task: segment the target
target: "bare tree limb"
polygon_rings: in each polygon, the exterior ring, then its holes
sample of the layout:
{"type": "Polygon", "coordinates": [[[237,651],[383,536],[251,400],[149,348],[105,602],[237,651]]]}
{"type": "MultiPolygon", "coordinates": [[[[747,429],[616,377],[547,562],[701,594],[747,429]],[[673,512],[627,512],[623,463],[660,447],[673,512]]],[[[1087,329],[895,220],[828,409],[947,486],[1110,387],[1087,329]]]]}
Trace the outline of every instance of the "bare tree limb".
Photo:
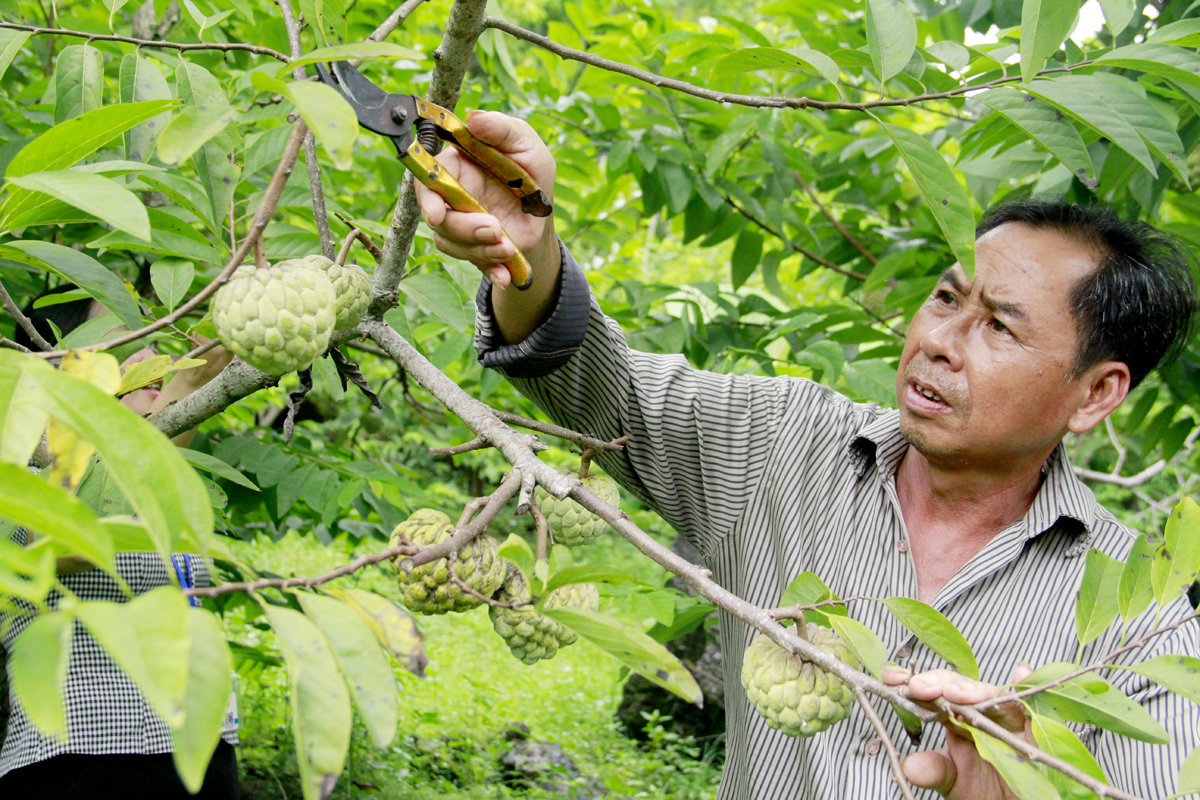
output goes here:
{"type": "MultiPolygon", "coordinates": [[[[713,91],[684,81],[665,77],[634,67],[563,46],[546,37],[503,20],[487,17],[484,22],[486,27],[498,30],[538,46],[566,60],[572,60],[624,75],[660,88],[666,88],[718,103],[764,108],[868,110],[874,108],[904,106],[936,100],[951,99],[965,94],[1022,80],[1018,74],[978,84],[960,87],[950,91],[926,94],[903,98],[885,98],[859,103],[840,101],[824,101],[801,97],[744,95],[713,91]]],[[[1055,72],[1071,71],[1092,64],[1085,60],[1067,67],[1042,70],[1039,75],[1055,72]]]]}
{"type": "Polygon", "coordinates": [[[456,551],[482,533],[517,492],[522,481],[521,473],[515,469],[507,473],[498,488],[487,498],[487,502],[475,517],[467,525],[459,527],[449,539],[439,544],[423,549],[408,562],[413,568],[447,556],[456,551]]]}
{"type": "Polygon", "coordinates": [[[539,421],[508,412],[493,409],[493,414],[502,422],[560,438],[574,443],[589,449],[617,451],[623,449],[622,443],[608,442],[556,425],[539,421]]]}
{"type": "MultiPolygon", "coordinates": [[[[436,60],[427,100],[453,111],[456,105],[469,58],[484,27],[486,0],[456,0],[451,8],[442,40],[432,57],[436,60]]],[[[411,179],[406,179],[403,183],[385,243],[374,274],[374,301],[369,311],[370,316],[379,317],[396,304],[397,290],[415,235],[420,215],[411,179]]]]}
{"type": "Polygon", "coordinates": [[[548,549],[550,537],[550,531],[547,518],[540,508],[536,503],[532,503],[529,507],[530,512],[534,519],[536,531],[536,543],[535,558],[539,561],[548,559],[548,549]]]}
{"type": "Polygon", "coordinates": [[[34,352],[26,347],[14,341],[1,336],[0,337],[0,347],[3,347],[16,350],[27,354],[31,354],[34,352]]]}
{"type": "Polygon", "coordinates": [[[394,12],[367,37],[367,41],[380,41],[388,36],[400,26],[416,8],[420,6],[426,0],[407,0],[401,5],[394,12]]]}
{"type": "Polygon", "coordinates": [[[878,735],[887,754],[893,774],[893,778],[899,787],[904,800],[915,800],[909,784],[902,771],[898,750],[866,694],[861,688],[855,687],[854,691],[857,701],[878,735]]]}
{"type": "Polygon", "coordinates": [[[108,34],[101,34],[57,28],[39,27],[6,22],[0,22],[0,28],[5,28],[30,32],[35,35],[57,35],[78,37],[93,41],[109,41],[127,43],[142,47],[188,51],[210,50],[223,51],[245,51],[260,55],[266,55],[285,63],[290,62],[290,58],[281,53],[270,48],[241,43],[180,43],[160,40],[144,39],[108,34]]]}
{"type": "Polygon", "coordinates": [[[1131,488],[1145,484],[1164,470],[1168,462],[1160,460],[1132,476],[1124,477],[1119,475],[1099,472],[1073,465],[1073,470],[1077,476],[1087,480],[1117,485],[1126,488],[1131,488]]]}
{"type": "Polygon", "coordinates": [[[458,455],[477,450],[486,449],[491,446],[481,437],[475,437],[469,441],[459,445],[443,447],[429,447],[430,454],[437,457],[458,455]]]}
{"type": "Polygon", "coordinates": [[[845,269],[826,258],[810,251],[790,239],[781,232],[774,229],[762,220],[736,202],[729,194],[721,193],[724,200],[739,213],[764,231],[779,239],[791,250],[833,271],[856,280],[865,281],[868,276],[853,270],[845,269]]]}
{"type": "MultiPolygon", "coordinates": [[[[78,350],[104,350],[138,340],[144,336],[174,323],[208,300],[244,261],[251,249],[261,240],[262,234],[274,212],[297,158],[307,127],[303,121],[298,119],[285,146],[280,162],[260,201],[249,230],[221,273],[203,289],[173,312],[138,330],[129,332],[107,341],[76,348],[78,350]]],[[[51,351],[37,354],[44,358],[56,358],[65,355],[66,351],[51,351]]]]}
{"type": "MultiPolygon", "coordinates": [[[[304,142],[305,161],[313,204],[314,215],[322,253],[327,258],[333,259],[335,247],[329,225],[314,134],[310,131],[305,135],[304,142]]],[[[303,54],[299,25],[294,15],[290,0],[276,0],[282,14],[293,60],[300,58],[303,54]]],[[[297,81],[307,80],[307,73],[304,65],[293,68],[293,79],[297,81]]]]}
{"type": "Polygon", "coordinates": [[[285,589],[295,587],[311,588],[358,571],[365,567],[402,555],[413,555],[420,552],[420,548],[410,543],[394,546],[373,554],[361,556],[353,561],[318,576],[305,578],[265,579],[248,582],[230,582],[202,588],[189,588],[182,590],[185,596],[213,597],[237,591],[248,592],[269,588],[285,589]]]}
{"type": "Polygon", "coordinates": [[[815,191],[797,172],[793,171],[793,177],[835,229],[842,235],[845,240],[849,243],[873,265],[877,264],[879,260],[875,254],[866,248],[858,238],[851,232],[834,216],[832,212],[819,198],[815,191]]]}
{"type": "MultiPolygon", "coordinates": [[[[5,310],[29,336],[32,343],[43,351],[51,351],[55,348],[40,334],[26,315],[18,308],[1,281],[0,284],[0,300],[5,310]]],[[[22,348],[28,352],[28,348],[22,348]]]]}

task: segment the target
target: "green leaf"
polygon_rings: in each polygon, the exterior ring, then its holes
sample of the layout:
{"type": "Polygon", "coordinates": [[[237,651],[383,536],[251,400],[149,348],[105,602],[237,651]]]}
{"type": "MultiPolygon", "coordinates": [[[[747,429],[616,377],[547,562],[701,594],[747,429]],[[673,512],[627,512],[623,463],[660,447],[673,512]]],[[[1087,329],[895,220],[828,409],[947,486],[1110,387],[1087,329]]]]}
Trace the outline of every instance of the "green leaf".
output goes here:
{"type": "Polygon", "coordinates": [[[1148,99],[1146,89],[1125,77],[1109,73],[1097,73],[1089,76],[1075,76],[1081,85],[1090,85],[1127,121],[1137,130],[1152,153],[1161,161],[1186,185],[1190,184],[1183,144],[1173,125],[1162,116],[1148,99]]]}
{"type": "Polygon", "coordinates": [[[9,164],[5,173],[8,178],[32,173],[64,169],[95,152],[125,131],[177,104],[176,100],[158,100],[138,103],[125,103],[100,108],[53,127],[23,147],[9,164]]]}
{"type": "Polygon", "coordinates": [[[1095,84],[1088,81],[1081,83],[1075,79],[1087,76],[1066,75],[1053,80],[1036,80],[1026,86],[1026,91],[1043,99],[1080,123],[1098,132],[1127,153],[1150,172],[1155,173],[1152,157],[1140,135],[1102,96],[1095,94],[1095,84]]]}
{"type": "Polygon", "coordinates": [[[151,357],[122,369],[121,374],[121,383],[114,394],[120,396],[153,383],[169,374],[182,370],[205,365],[206,361],[199,359],[193,359],[161,355],[151,357]]]}
{"type": "Polygon", "coordinates": [[[498,557],[509,560],[514,563],[527,579],[533,576],[535,556],[532,550],[524,539],[516,534],[511,534],[499,547],[497,553],[498,557]]]}
{"type": "Polygon", "coordinates": [[[731,261],[732,288],[736,289],[743,285],[756,270],[761,259],[763,247],[763,235],[757,230],[747,227],[739,235],[732,252],[731,261]]]}
{"type": "Polygon", "coordinates": [[[758,114],[742,110],[729,124],[711,144],[707,150],[704,173],[705,177],[711,179],[726,162],[733,151],[755,128],[759,118],[758,114]]]}
{"type": "Polygon", "coordinates": [[[234,13],[237,9],[227,9],[212,15],[204,15],[191,0],[182,0],[198,30],[197,37],[203,42],[203,35],[208,28],[216,26],[222,21],[234,13]]]}
{"type": "Polygon", "coordinates": [[[1016,797],[1040,800],[1058,800],[1060,796],[1051,782],[1033,763],[1027,760],[1005,743],[979,730],[963,724],[964,728],[969,731],[980,756],[994,767],[1016,797]]]}
{"type": "Polygon", "coordinates": [[[1135,12],[1135,0],[1100,0],[1100,4],[1103,10],[1106,22],[1114,38],[1124,30],[1132,19],[1135,12]]]}
{"type": "Polygon", "coordinates": [[[1192,793],[1200,791],[1200,747],[1196,747],[1188,756],[1182,765],[1178,776],[1176,788],[1177,793],[1182,794],[1192,793]]]}
{"type": "Polygon", "coordinates": [[[85,601],[75,607],[76,615],[113,660],[134,682],[156,712],[169,726],[176,727],[183,723],[188,671],[188,650],[190,642],[186,600],[176,586],[163,586],[138,596],[128,603],[85,601]]]}
{"type": "Polygon", "coordinates": [[[926,604],[914,599],[896,596],[882,601],[901,624],[933,651],[955,667],[959,673],[973,680],[979,680],[978,664],[968,642],[953,624],[940,612],[926,604]]]}
{"type": "Polygon", "coordinates": [[[1023,81],[1028,82],[1043,68],[1048,58],[1058,50],[1069,33],[1079,10],[1078,0],[1023,0],[1022,5],[1020,50],[1021,58],[1021,73],[1023,81]]]}
{"type": "MultiPolygon", "coordinates": [[[[709,77],[714,80],[737,74],[766,69],[781,69],[796,70],[815,74],[836,85],[841,74],[837,64],[825,54],[806,48],[795,48],[784,50],[768,47],[756,47],[732,51],[715,60],[709,77]]],[[[749,116],[751,123],[755,117],[749,116]]]]}
{"type": "Polygon", "coordinates": [[[886,82],[902,71],[914,54],[917,44],[917,24],[911,12],[902,0],[866,0],[866,21],[868,48],[876,74],[882,82],[886,82]]]}
{"type": "Polygon", "coordinates": [[[0,78],[2,78],[11,62],[32,34],[28,32],[11,29],[0,29],[0,78]]]}
{"type": "Polygon", "coordinates": [[[878,679],[885,664],[889,658],[889,650],[876,633],[864,624],[848,617],[830,615],[828,618],[830,625],[868,671],[878,679]]]}
{"type": "MultiPolygon", "coordinates": [[[[1078,678],[1030,696],[1027,701],[1035,712],[1053,715],[1064,721],[1097,726],[1131,738],[1153,743],[1165,743],[1170,739],[1162,726],[1142,707],[1100,677],[1093,674],[1078,678]]],[[[1075,670],[1074,665],[1065,663],[1042,666],[1018,685],[1019,690],[1031,688],[1075,670]]]]}
{"type": "Polygon", "coordinates": [[[1098,57],[1093,63],[1114,67],[1133,69],[1180,83],[1186,86],[1200,88],[1200,55],[1190,50],[1165,44],[1153,43],[1141,43],[1129,45],[1112,50],[1098,57]]]}
{"type": "Polygon", "coordinates": [[[150,266],[150,272],[151,282],[159,299],[169,311],[173,311],[189,290],[195,275],[195,268],[193,263],[189,261],[172,259],[160,259],[150,266]]]}
{"type": "Polygon", "coordinates": [[[600,565],[579,565],[551,572],[550,578],[543,591],[548,594],[558,587],[574,584],[591,582],[596,583],[621,584],[633,581],[633,576],[613,568],[600,565]]]}
{"type": "Polygon", "coordinates": [[[1200,659],[1186,656],[1167,654],[1126,668],[1149,679],[1162,686],[1188,699],[1194,703],[1200,704],[1200,659]]]}
{"type": "Polygon", "coordinates": [[[211,245],[207,239],[190,224],[170,213],[150,207],[147,211],[152,230],[149,244],[135,239],[119,231],[115,231],[87,243],[89,248],[125,249],[157,253],[183,259],[223,265],[225,259],[222,252],[211,245]]]}
{"type": "Polygon", "coordinates": [[[322,800],[329,794],[342,770],[349,745],[352,722],[350,697],[329,643],[314,623],[296,610],[263,603],[263,608],[275,631],[278,644],[284,658],[289,678],[293,734],[295,738],[301,785],[305,800],[322,800]]]}
{"type": "Polygon", "coordinates": [[[60,612],[50,612],[38,615],[15,640],[7,667],[12,689],[34,726],[45,735],[65,742],[67,734],[67,721],[63,696],[69,660],[74,624],[73,616],[60,612]]]}
{"type": "Polygon", "coordinates": [[[205,551],[212,533],[213,517],[203,483],[179,453],[177,447],[151,424],[115,399],[89,384],[55,370],[45,370],[37,374],[45,399],[47,412],[94,446],[140,518],[154,536],[160,554],[166,557],[176,549],[172,545],[183,538],[196,543],[205,551]],[[130,447],[129,442],[138,442],[138,447],[130,447]]]}
{"type": "Polygon", "coordinates": [[[1176,45],[1182,47],[1192,48],[1200,46],[1200,18],[1181,19],[1181,20],[1159,27],[1147,36],[1146,43],[1164,45],[1176,45]]]}
{"type": "Polygon", "coordinates": [[[333,88],[322,83],[303,81],[295,81],[283,85],[280,91],[295,107],[338,169],[350,169],[353,164],[353,145],[358,136],[358,126],[357,115],[347,101],[333,88]]]}
{"type": "MultiPolygon", "coordinates": [[[[192,157],[200,183],[204,186],[209,199],[211,220],[222,220],[227,216],[231,199],[236,188],[241,169],[231,162],[229,155],[236,146],[237,128],[231,125],[222,130],[210,141],[205,143],[192,157]]],[[[213,108],[229,108],[228,99],[216,78],[204,68],[189,62],[182,62],[175,72],[175,76],[179,97],[189,105],[213,108]]]]}
{"type": "Polygon", "coordinates": [[[129,1],[127,0],[103,0],[104,4],[108,8],[109,14],[108,23],[110,30],[114,30],[113,25],[113,20],[116,13],[118,11],[129,1]]]}
{"type": "Polygon", "coordinates": [[[1151,579],[1151,568],[1157,546],[1149,541],[1145,533],[1138,536],[1125,561],[1118,585],[1118,606],[1121,617],[1128,622],[1138,617],[1148,608],[1154,597],[1151,579]]]}
{"type": "MultiPolygon", "coordinates": [[[[1069,763],[1102,783],[1108,783],[1107,778],[1095,759],[1072,730],[1053,718],[1037,714],[1030,714],[1031,727],[1037,743],[1042,750],[1069,763]]],[[[1047,770],[1049,779],[1061,796],[1083,800],[1096,797],[1094,793],[1055,770],[1047,770]]]]}
{"type": "Polygon", "coordinates": [[[371,60],[382,59],[402,59],[421,60],[425,58],[424,54],[413,49],[388,42],[367,42],[334,45],[314,50],[299,58],[279,67],[275,77],[282,77],[290,74],[295,67],[324,62],[355,59],[371,60]]]}
{"type": "MultiPolygon", "coordinates": [[[[783,592],[779,601],[780,607],[813,605],[831,600],[840,599],[816,574],[805,571],[790,582],[783,592]]],[[[807,620],[830,628],[827,616],[832,614],[846,616],[847,610],[845,604],[835,604],[804,612],[807,620]]],[[[792,624],[792,620],[786,620],[781,623],[788,627],[792,624]]]]}
{"type": "Polygon", "coordinates": [[[82,210],[118,229],[145,240],[150,239],[150,226],[145,207],[137,196],[114,181],[101,175],[71,170],[34,173],[7,179],[10,184],[35,192],[41,192],[82,210]]]}
{"type": "Polygon", "coordinates": [[[639,630],[600,613],[571,608],[543,609],[542,613],[556,620],[615,657],[640,675],[691,703],[701,706],[703,702],[703,693],[690,672],[661,644],[639,630]]]}
{"type": "MultiPolygon", "coordinates": [[[[128,103],[157,100],[169,100],[173,97],[168,82],[157,64],[135,52],[126,55],[122,58],[119,77],[120,98],[122,103],[128,103]]],[[[155,141],[170,120],[170,112],[166,111],[126,131],[125,140],[127,157],[136,161],[148,161],[152,154],[155,141]]]]}
{"type": "Polygon", "coordinates": [[[335,45],[344,41],[347,37],[347,27],[345,19],[344,0],[300,0],[300,11],[303,17],[313,25],[317,39],[322,45],[335,45]]]}
{"type": "Polygon", "coordinates": [[[1001,87],[984,92],[976,98],[998,112],[1030,136],[1052,154],[1089,188],[1095,189],[1098,183],[1093,163],[1081,136],[1075,127],[1061,119],[1060,112],[1045,102],[1031,95],[1027,95],[1011,87],[1001,87]]]}
{"type": "Polygon", "coordinates": [[[420,677],[424,677],[424,668],[429,662],[424,650],[424,639],[411,614],[391,601],[365,590],[325,588],[326,593],[347,603],[361,615],[385,649],[408,671],[420,677]]]}
{"type": "Polygon", "coordinates": [[[157,155],[165,164],[179,164],[193,156],[198,149],[225,130],[228,125],[237,121],[240,116],[239,112],[227,106],[216,106],[197,105],[186,107],[174,117],[158,139],[157,155]]]}
{"type": "MultiPolygon", "coordinates": [[[[79,555],[109,572],[114,572],[112,539],[98,521],[91,509],[65,490],[52,486],[43,478],[30,472],[27,468],[5,463],[0,464],[0,515],[56,542],[66,553],[79,555]]],[[[4,363],[0,360],[0,372],[4,371],[4,363]]]]}
{"type": "Polygon", "coordinates": [[[896,367],[881,359],[868,359],[850,363],[845,366],[844,373],[846,383],[850,390],[868,400],[885,407],[896,406],[896,367]]]}
{"type": "Polygon", "coordinates": [[[1087,552],[1085,569],[1075,606],[1075,628],[1081,645],[1087,645],[1103,632],[1118,616],[1118,588],[1124,564],[1093,548],[1087,552]]]}
{"type": "Polygon", "coordinates": [[[42,401],[40,388],[35,377],[29,374],[29,370],[48,369],[48,365],[41,359],[29,356],[21,357],[14,354],[0,360],[0,461],[25,469],[46,428],[48,417],[42,401]]]}
{"type": "Polygon", "coordinates": [[[143,173],[137,179],[148,188],[165,194],[178,205],[192,213],[204,223],[214,235],[219,236],[222,227],[213,220],[213,207],[205,190],[199,182],[176,173],[163,171],[165,172],[143,173]]]}
{"type": "Polygon", "coordinates": [[[99,51],[89,44],[67,46],[55,59],[55,123],[58,124],[101,107],[104,81],[103,59],[99,51]]]}
{"type": "Polygon", "coordinates": [[[463,332],[471,322],[472,317],[454,284],[442,275],[426,274],[416,274],[404,279],[398,286],[399,290],[415,301],[422,310],[439,318],[457,332],[463,332]]]}
{"type": "Polygon", "coordinates": [[[396,733],[399,716],[396,682],[390,664],[374,634],[360,614],[351,606],[332,597],[318,594],[299,593],[297,597],[304,611],[318,626],[329,642],[361,716],[376,747],[388,748],[396,733]]]}
{"type": "Polygon", "coordinates": [[[198,469],[220,476],[240,485],[255,491],[261,491],[258,486],[237,469],[211,455],[186,448],[181,448],[179,452],[191,464],[198,469]]]}
{"type": "Polygon", "coordinates": [[[197,793],[203,783],[208,763],[219,742],[225,709],[232,687],[233,662],[220,621],[211,613],[202,609],[189,607],[185,612],[190,645],[188,649],[186,688],[183,701],[183,723],[172,729],[172,758],[178,774],[189,792],[197,793]]]}
{"type": "Polygon", "coordinates": [[[968,278],[973,280],[974,262],[974,218],[967,195],[941,154],[922,136],[906,128],[884,123],[880,123],[900,151],[933,215],[968,278]]]}
{"type": "Polygon", "coordinates": [[[1181,593],[1185,593],[1197,577],[1197,572],[1200,568],[1200,505],[1186,495],[1174,508],[1166,523],[1164,549],[1169,561],[1169,568],[1161,569],[1161,579],[1152,566],[1152,579],[1158,605],[1165,605],[1181,593]]]}
{"type": "Polygon", "coordinates": [[[57,275],[77,285],[122,320],[124,324],[134,329],[142,328],[142,317],[139,308],[122,281],[102,264],[89,256],[70,247],[43,241],[21,240],[6,242],[4,247],[14,248],[31,257],[57,275]]]}

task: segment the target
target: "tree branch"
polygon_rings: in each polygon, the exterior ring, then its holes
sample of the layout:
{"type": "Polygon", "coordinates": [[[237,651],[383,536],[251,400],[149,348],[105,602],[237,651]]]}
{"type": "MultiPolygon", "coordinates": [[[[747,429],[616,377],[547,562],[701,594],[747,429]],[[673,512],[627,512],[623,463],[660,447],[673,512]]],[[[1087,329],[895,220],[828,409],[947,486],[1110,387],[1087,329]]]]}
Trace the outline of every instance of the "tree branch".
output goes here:
{"type": "MultiPolygon", "coordinates": [[[[963,86],[953,90],[904,98],[885,98],[859,103],[843,101],[824,101],[801,97],[743,95],[720,92],[702,88],[688,82],[664,77],[635,67],[601,58],[592,54],[563,46],[546,37],[502,20],[488,17],[483,21],[486,27],[496,29],[542,48],[566,60],[572,60],[628,76],[656,87],[672,89],[700,98],[723,104],[733,104],[762,108],[818,109],[822,110],[837,109],[862,111],[874,108],[904,106],[936,100],[947,99],[1022,80],[1018,74],[974,85],[963,86]]],[[[1093,61],[1081,61],[1066,67],[1042,70],[1037,75],[1074,70],[1089,65],[1093,61]]]]}
{"type": "Polygon", "coordinates": [[[415,9],[421,5],[426,0],[407,0],[392,13],[392,14],[367,37],[367,41],[381,41],[402,25],[415,9]]]}
{"type": "Polygon", "coordinates": [[[1163,471],[1167,465],[1167,461],[1160,460],[1134,475],[1125,477],[1115,474],[1104,473],[1087,469],[1082,467],[1073,466],[1074,473],[1082,479],[1117,485],[1126,488],[1132,488],[1146,483],[1163,471]]]}
{"type": "Polygon", "coordinates": [[[877,256],[865,247],[859,239],[855,236],[833,215],[831,211],[819,198],[815,191],[797,172],[793,171],[793,177],[835,229],[857,250],[873,265],[877,264],[879,260],[877,256]]]}
{"type": "MultiPolygon", "coordinates": [[[[440,44],[433,54],[435,64],[427,100],[453,111],[456,105],[469,58],[484,27],[486,0],[455,0],[448,17],[444,34],[440,44]]],[[[403,183],[381,257],[377,262],[373,285],[375,299],[368,313],[374,317],[380,317],[397,302],[397,288],[412,246],[420,215],[411,179],[406,179],[403,183]]]]}
{"type": "Polygon", "coordinates": [[[24,353],[31,354],[34,352],[28,348],[2,336],[0,336],[0,347],[3,347],[16,350],[24,353]]]}
{"type": "MultiPolygon", "coordinates": [[[[32,343],[43,351],[51,351],[55,348],[40,334],[29,319],[16,305],[11,296],[7,291],[2,282],[0,282],[0,302],[5,310],[29,336],[32,343]]],[[[22,348],[28,352],[28,348],[22,348]]]]}
{"type": "Polygon", "coordinates": [[[39,27],[6,22],[0,22],[0,27],[30,32],[35,35],[58,35],[78,37],[93,41],[109,41],[127,43],[142,47],[179,50],[184,51],[213,50],[226,52],[233,51],[245,51],[260,55],[266,55],[288,64],[292,60],[283,54],[270,48],[241,43],[179,43],[161,40],[142,39],[109,34],[101,34],[57,28],[39,27]]]}
{"type": "Polygon", "coordinates": [[[349,563],[318,576],[305,578],[265,579],[248,582],[231,582],[208,587],[183,589],[184,596],[214,597],[237,591],[250,592],[268,588],[277,588],[282,589],[294,587],[310,588],[353,573],[365,567],[402,555],[415,555],[421,549],[411,543],[394,546],[373,554],[362,556],[349,563]]]}
{"type": "Polygon", "coordinates": [[[556,425],[539,421],[508,412],[493,409],[493,414],[502,422],[560,438],[574,443],[585,448],[606,451],[618,451],[623,449],[623,443],[608,442],[556,425]]]}
{"type": "MultiPolygon", "coordinates": [[[[327,258],[334,258],[334,246],[329,224],[316,149],[315,138],[311,131],[305,135],[304,142],[305,160],[313,203],[313,210],[322,253],[327,258]]],[[[303,52],[299,25],[294,15],[290,0],[276,0],[282,14],[293,60],[300,58],[303,52]]],[[[307,80],[307,74],[304,65],[293,68],[293,79],[297,81],[307,80]]]]}
{"type": "Polygon", "coordinates": [[[761,229],[782,241],[789,249],[833,271],[856,280],[865,281],[868,276],[853,270],[849,270],[838,265],[824,257],[810,251],[786,237],[783,233],[775,230],[739,204],[730,195],[721,192],[725,202],[761,229]]]}
{"type": "Polygon", "coordinates": [[[857,700],[864,713],[876,731],[888,756],[894,779],[900,789],[904,800],[915,800],[908,782],[903,773],[898,752],[894,743],[866,694],[861,688],[855,687],[854,692],[857,700]]]}
{"type": "MultiPolygon", "coordinates": [[[[127,333],[107,341],[76,348],[78,350],[99,350],[108,349],[138,340],[144,336],[174,323],[208,300],[244,261],[246,256],[260,239],[273,214],[296,161],[307,127],[303,121],[298,119],[295,123],[278,166],[267,187],[256,211],[249,231],[220,274],[190,300],[176,308],[173,312],[138,330],[127,333]]],[[[65,355],[66,351],[51,351],[37,354],[44,358],[56,358],[65,355]]]]}

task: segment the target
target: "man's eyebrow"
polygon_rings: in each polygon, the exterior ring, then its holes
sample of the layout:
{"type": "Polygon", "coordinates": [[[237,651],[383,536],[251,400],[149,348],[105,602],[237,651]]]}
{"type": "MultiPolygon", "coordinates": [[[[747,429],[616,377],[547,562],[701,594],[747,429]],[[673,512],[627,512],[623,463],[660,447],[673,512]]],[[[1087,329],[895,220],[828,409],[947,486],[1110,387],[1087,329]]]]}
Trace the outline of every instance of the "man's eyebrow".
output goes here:
{"type": "Polygon", "coordinates": [[[946,269],[939,278],[939,283],[947,283],[959,293],[963,293],[964,289],[963,284],[959,278],[958,274],[953,267],[946,269]]]}
{"type": "MultiPolygon", "coordinates": [[[[983,305],[991,311],[1003,313],[1022,322],[1028,321],[1028,312],[1023,304],[1008,301],[998,300],[984,293],[981,298],[983,305]]],[[[947,283],[957,292],[963,295],[967,290],[955,268],[951,267],[940,276],[939,283],[947,283]]]]}

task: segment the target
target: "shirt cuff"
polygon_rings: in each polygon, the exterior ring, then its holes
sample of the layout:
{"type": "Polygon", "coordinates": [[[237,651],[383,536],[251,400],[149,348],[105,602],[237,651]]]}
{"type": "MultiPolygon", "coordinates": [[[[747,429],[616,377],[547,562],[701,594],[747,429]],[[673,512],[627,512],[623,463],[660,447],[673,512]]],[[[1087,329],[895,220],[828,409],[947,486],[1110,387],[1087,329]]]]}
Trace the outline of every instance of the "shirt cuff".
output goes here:
{"type": "Polygon", "coordinates": [[[498,333],[491,304],[491,284],[487,277],[483,279],[476,297],[476,317],[475,344],[478,360],[484,367],[498,370],[511,378],[533,378],[549,374],[566,364],[582,345],[588,328],[591,302],[591,293],[582,269],[559,240],[562,262],[558,300],[550,316],[524,340],[514,345],[506,344],[498,333]]]}

